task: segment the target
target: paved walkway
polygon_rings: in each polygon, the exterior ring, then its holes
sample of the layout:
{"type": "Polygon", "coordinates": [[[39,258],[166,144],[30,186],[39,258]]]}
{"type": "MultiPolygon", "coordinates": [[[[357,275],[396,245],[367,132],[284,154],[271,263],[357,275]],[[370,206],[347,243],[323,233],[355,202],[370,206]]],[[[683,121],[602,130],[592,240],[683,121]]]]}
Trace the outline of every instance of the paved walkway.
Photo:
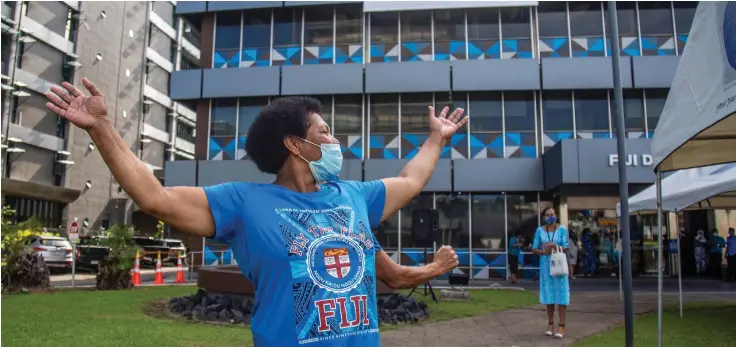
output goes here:
{"type": "MultiPolygon", "coordinates": [[[[543,305],[539,305],[527,308],[514,309],[500,312],[494,312],[479,316],[449,321],[427,324],[400,330],[381,332],[382,347],[479,347],[483,346],[504,347],[525,347],[529,346],[550,347],[567,346],[578,340],[601,332],[623,323],[623,307],[619,299],[618,293],[587,293],[573,293],[571,305],[568,309],[566,325],[568,329],[564,339],[554,339],[543,334],[547,326],[547,320],[543,305]]],[[[634,306],[635,316],[656,311],[657,303],[656,295],[635,295],[634,306]]],[[[723,299],[722,296],[699,295],[696,299],[705,301],[723,299]]],[[[667,295],[664,302],[676,302],[677,296],[667,295]]],[[[686,298],[690,302],[695,299],[686,298]]]]}

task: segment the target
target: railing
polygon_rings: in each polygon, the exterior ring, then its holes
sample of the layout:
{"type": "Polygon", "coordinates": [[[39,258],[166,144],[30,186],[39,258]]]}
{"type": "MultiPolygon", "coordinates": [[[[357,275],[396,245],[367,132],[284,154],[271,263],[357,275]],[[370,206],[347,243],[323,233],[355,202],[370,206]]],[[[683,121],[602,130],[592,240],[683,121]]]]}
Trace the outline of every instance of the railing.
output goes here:
{"type": "Polygon", "coordinates": [[[180,123],[177,123],[177,132],[176,130],[177,137],[190,142],[193,143],[195,142],[195,138],[193,134],[193,130],[195,130],[187,126],[180,123]]]}
{"type": "Polygon", "coordinates": [[[185,23],[184,28],[185,28],[183,32],[183,38],[187,40],[191,43],[196,47],[199,48],[200,46],[201,38],[201,34],[194,28],[190,25],[185,23]]]}

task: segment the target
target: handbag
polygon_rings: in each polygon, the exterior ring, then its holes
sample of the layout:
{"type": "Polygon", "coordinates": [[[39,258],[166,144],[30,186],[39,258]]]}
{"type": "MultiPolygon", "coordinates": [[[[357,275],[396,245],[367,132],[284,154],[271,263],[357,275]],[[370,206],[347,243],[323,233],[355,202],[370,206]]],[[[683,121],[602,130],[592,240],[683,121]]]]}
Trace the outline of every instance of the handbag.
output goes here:
{"type": "Polygon", "coordinates": [[[551,276],[568,276],[569,274],[568,263],[566,255],[561,246],[556,246],[552,251],[550,258],[550,264],[549,264],[551,276]]]}
{"type": "Polygon", "coordinates": [[[609,263],[608,254],[606,253],[601,253],[599,256],[599,260],[600,264],[605,265],[606,265],[609,263]]]}

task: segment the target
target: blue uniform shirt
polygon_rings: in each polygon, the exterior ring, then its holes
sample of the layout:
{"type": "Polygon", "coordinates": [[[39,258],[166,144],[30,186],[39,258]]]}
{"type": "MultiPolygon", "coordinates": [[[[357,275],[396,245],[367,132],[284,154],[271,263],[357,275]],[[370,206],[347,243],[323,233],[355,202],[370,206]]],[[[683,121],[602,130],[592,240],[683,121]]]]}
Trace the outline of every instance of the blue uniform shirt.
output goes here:
{"type": "Polygon", "coordinates": [[[519,241],[517,237],[513,236],[509,239],[509,243],[508,254],[514,256],[518,256],[521,252],[522,248],[517,246],[513,246],[516,244],[520,242],[519,241]]]}
{"type": "Polygon", "coordinates": [[[339,181],[321,185],[319,191],[311,193],[299,193],[274,184],[228,183],[204,188],[216,226],[215,238],[229,245],[242,272],[254,285],[256,292],[251,326],[255,347],[330,346],[380,347],[377,316],[375,254],[382,249],[370,231],[380,223],[385,200],[385,187],[382,181],[359,182],[339,181]]]}

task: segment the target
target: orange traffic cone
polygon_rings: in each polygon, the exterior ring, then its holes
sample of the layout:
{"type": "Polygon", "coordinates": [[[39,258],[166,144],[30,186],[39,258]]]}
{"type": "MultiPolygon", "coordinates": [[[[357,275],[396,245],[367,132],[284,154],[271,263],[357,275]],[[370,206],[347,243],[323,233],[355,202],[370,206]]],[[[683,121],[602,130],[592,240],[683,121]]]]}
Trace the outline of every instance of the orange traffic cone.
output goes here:
{"type": "Polygon", "coordinates": [[[137,251],[134,266],[132,272],[132,282],[134,286],[140,286],[141,282],[140,273],[140,251],[137,251]]]}
{"type": "Polygon", "coordinates": [[[182,256],[180,251],[178,255],[177,266],[177,272],[176,283],[185,283],[185,282],[182,264],[182,256]]]}
{"type": "Polygon", "coordinates": [[[164,284],[163,277],[161,259],[161,257],[160,250],[157,254],[157,260],[155,273],[154,282],[153,284],[158,285],[164,284]]]}

